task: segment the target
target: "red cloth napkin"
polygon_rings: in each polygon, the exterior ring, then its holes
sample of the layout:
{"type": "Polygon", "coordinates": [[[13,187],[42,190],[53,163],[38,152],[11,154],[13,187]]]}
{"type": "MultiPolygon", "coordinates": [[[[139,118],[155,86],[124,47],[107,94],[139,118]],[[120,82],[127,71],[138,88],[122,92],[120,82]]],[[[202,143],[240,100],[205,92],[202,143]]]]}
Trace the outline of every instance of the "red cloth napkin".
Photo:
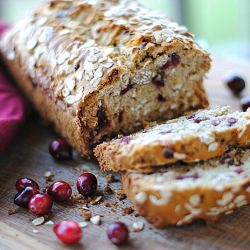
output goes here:
{"type": "MultiPolygon", "coordinates": [[[[20,92],[10,81],[6,75],[3,69],[0,64],[0,153],[4,152],[4,151],[11,142],[25,119],[27,113],[26,111],[28,107],[27,103],[20,93],[20,92]]],[[[2,34],[9,26],[5,24],[0,21],[0,40],[2,34]]]]}

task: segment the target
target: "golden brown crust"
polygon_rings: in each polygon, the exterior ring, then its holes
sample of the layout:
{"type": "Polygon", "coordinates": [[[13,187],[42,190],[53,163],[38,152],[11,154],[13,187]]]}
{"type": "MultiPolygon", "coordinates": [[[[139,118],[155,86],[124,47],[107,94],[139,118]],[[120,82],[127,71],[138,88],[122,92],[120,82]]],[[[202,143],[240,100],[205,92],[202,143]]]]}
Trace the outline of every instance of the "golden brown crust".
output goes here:
{"type": "Polygon", "coordinates": [[[6,60],[4,65],[9,66],[10,73],[18,82],[24,93],[32,102],[35,108],[45,120],[49,121],[53,121],[52,125],[56,131],[62,134],[77,151],[81,152],[85,152],[86,150],[84,147],[85,145],[83,136],[81,135],[81,131],[77,123],[75,116],[69,111],[63,111],[59,106],[55,105],[54,101],[43,93],[38,87],[33,87],[32,80],[25,74],[21,73],[17,64],[12,64],[6,60]]]}
{"type": "Polygon", "coordinates": [[[142,131],[141,132],[100,144],[95,148],[95,154],[103,170],[124,171],[129,170],[147,172],[152,171],[151,167],[173,163],[180,160],[187,163],[195,162],[209,159],[223,154],[230,147],[234,145],[246,145],[250,143],[250,110],[247,112],[239,112],[229,113],[228,107],[220,107],[208,110],[201,110],[190,116],[178,118],[142,131]]]}
{"type": "MultiPolygon", "coordinates": [[[[204,76],[210,67],[210,56],[196,44],[191,34],[183,27],[143,7],[135,1],[127,0],[108,1],[101,0],[75,1],[52,1],[41,6],[14,27],[5,35],[0,44],[0,50],[11,71],[21,71],[13,74],[26,75],[29,82],[36,86],[37,91],[41,91],[40,97],[51,100],[54,110],[62,113],[61,117],[73,120],[64,122],[72,124],[78,135],[71,139],[71,132],[62,131],[65,126],[60,125],[63,121],[55,121],[56,116],[44,114],[45,118],[57,124],[58,129],[79,151],[82,155],[87,156],[92,155],[92,148],[101,141],[111,138],[119,133],[128,134],[142,128],[144,121],[157,121],[164,120],[179,116],[186,111],[207,107],[208,101],[202,84],[204,76]],[[78,140],[82,145],[76,145],[78,140]],[[173,106],[169,104],[170,98],[173,106]]],[[[50,113],[49,105],[41,111],[37,104],[36,98],[32,98],[33,89],[28,87],[27,96],[32,99],[40,112],[50,113]]],[[[19,86],[28,85],[22,81],[19,86]]]]}
{"type": "Polygon", "coordinates": [[[130,172],[121,174],[121,179],[124,190],[128,198],[134,205],[141,215],[146,217],[149,222],[160,228],[170,225],[181,225],[190,223],[197,219],[203,219],[209,222],[215,221],[223,214],[229,214],[239,207],[250,203],[250,150],[233,150],[220,158],[210,160],[205,163],[196,164],[192,169],[179,165],[170,167],[169,170],[163,169],[161,173],[155,173],[150,175],[130,172]]]}

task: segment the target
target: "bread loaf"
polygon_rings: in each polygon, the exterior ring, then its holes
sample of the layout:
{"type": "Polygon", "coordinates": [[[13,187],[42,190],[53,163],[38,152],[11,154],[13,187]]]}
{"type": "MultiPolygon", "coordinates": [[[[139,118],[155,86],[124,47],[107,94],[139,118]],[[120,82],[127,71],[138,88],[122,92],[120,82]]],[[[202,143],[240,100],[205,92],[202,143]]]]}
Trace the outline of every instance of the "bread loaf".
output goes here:
{"type": "Polygon", "coordinates": [[[120,134],[128,134],[143,128],[145,122],[156,121],[162,121],[179,116],[186,111],[194,110],[207,107],[208,103],[203,86],[203,77],[210,67],[210,59],[208,54],[197,45],[192,36],[185,28],[178,25],[164,16],[147,9],[134,0],[59,0],[49,1],[19,22],[8,32],[1,41],[0,49],[3,60],[21,88],[29,99],[33,102],[36,108],[45,119],[53,123],[57,131],[61,133],[68,141],[76,149],[84,156],[91,156],[93,147],[99,143],[120,134]]]}
{"type": "Polygon", "coordinates": [[[246,145],[250,144],[250,109],[246,112],[229,112],[229,107],[217,107],[217,108],[201,110],[193,114],[168,121],[166,123],[148,128],[140,132],[124,137],[100,144],[95,148],[95,153],[102,169],[107,170],[119,171],[130,170],[147,172],[152,171],[152,166],[157,166],[182,161],[188,163],[195,162],[203,160],[207,160],[213,157],[220,156],[232,146],[239,145],[246,145]]]}

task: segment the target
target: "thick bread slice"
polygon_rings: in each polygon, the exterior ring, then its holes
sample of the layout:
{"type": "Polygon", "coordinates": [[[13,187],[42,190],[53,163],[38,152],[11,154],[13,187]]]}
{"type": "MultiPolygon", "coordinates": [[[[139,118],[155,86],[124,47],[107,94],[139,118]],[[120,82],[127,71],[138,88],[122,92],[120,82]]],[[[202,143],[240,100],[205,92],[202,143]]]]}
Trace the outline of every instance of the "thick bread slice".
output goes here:
{"type": "Polygon", "coordinates": [[[95,150],[95,154],[103,170],[111,170],[115,171],[130,170],[135,170],[143,172],[151,171],[151,166],[158,166],[176,162],[180,160],[187,163],[196,162],[202,160],[206,160],[223,154],[230,146],[239,144],[246,145],[250,143],[250,109],[246,112],[237,112],[229,113],[228,107],[218,107],[213,109],[199,111],[189,116],[185,116],[174,120],[171,120],[163,124],[151,127],[140,132],[129,136],[103,143],[97,146],[95,150]]]}
{"type": "Polygon", "coordinates": [[[210,67],[210,56],[198,46],[189,32],[184,28],[171,21],[164,16],[147,9],[134,0],[64,0],[47,2],[12,28],[1,41],[0,50],[4,61],[22,89],[45,119],[53,123],[58,131],[84,156],[90,156],[94,146],[119,134],[127,134],[140,130],[143,126],[145,121],[162,121],[180,116],[186,111],[195,110],[209,106],[203,86],[203,77],[210,67]]]}
{"type": "Polygon", "coordinates": [[[203,219],[209,221],[216,221],[221,214],[231,214],[233,210],[250,202],[250,149],[237,149],[233,149],[226,153],[222,157],[215,159],[210,159],[209,161],[188,166],[181,164],[175,164],[168,168],[156,169],[157,173],[147,174],[128,172],[120,175],[124,191],[141,215],[145,216],[148,221],[160,228],[170,225],[181,225],[190,223],[196,219],[203,219]]]}

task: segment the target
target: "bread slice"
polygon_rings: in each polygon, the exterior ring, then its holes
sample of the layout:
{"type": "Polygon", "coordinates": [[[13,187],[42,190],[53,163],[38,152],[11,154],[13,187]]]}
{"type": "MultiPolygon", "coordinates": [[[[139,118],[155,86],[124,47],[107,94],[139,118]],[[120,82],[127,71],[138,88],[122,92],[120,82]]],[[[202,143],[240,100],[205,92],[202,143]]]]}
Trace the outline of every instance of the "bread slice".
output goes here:
{"type": "Polygon", "coordinates": [[[126,134],[140,130],[144,125],[144,121],[162,121],[182,115],[186,111],[195,110],[209,106],[203,86],[203,77],[210,67],[210,56],[197,45],[192,36],[185,28],[178,25],[164,16],[147,9],[134,0],[90,0],[86,1],[78,0],[64,1],[51,1],[44,4],[17,24],[6,34],[1,42],[0,48],[3,60],[16,79],[19,85],[44,118],[54,124],[55,128],[59,132],[84,156],[91,156],[93,147],[105,140],[112,138],[121,133],[126,134]]]}
{"type": "Polygon", "coordinates": [[[246,149],[237,148],[226,152],[222,157],[194,164],[189,166],[179,163],[174,164],[167,168],[157,168],[155,173],[149,174],[126,172],[121,175],[121,179],[124,190],[129,199],[134,205],[142,216],[145,216],[149,222],[160,228],[170,225],[175,225],[179,226],[185,224],[190,223],[196,219],[203,219],[207,221],[215,221],[223,214],[230,214],[237,208],[250,203],[250,148],[246,149]]]}
{"type": "Polygon", "coordinates": [[[134,170],[143,172],[152,170],[151,166],[158,166],[176,162],[180,160],[187,163],[196,162],[202,160],[206,160],[223,154],[230,146],[239,144],[246,145],[250,143],[250,109],[246,112],[236,112],[230,113],[228,107],[219,107],[206,110],[201,110],[191,115],[168,121],[168,122],[148,128],[138,133],[129,136],[103,143],[97,146],[95,150],[95,154],[100,164],[102,170],[111,170],[115,171],[134,170]]]}

